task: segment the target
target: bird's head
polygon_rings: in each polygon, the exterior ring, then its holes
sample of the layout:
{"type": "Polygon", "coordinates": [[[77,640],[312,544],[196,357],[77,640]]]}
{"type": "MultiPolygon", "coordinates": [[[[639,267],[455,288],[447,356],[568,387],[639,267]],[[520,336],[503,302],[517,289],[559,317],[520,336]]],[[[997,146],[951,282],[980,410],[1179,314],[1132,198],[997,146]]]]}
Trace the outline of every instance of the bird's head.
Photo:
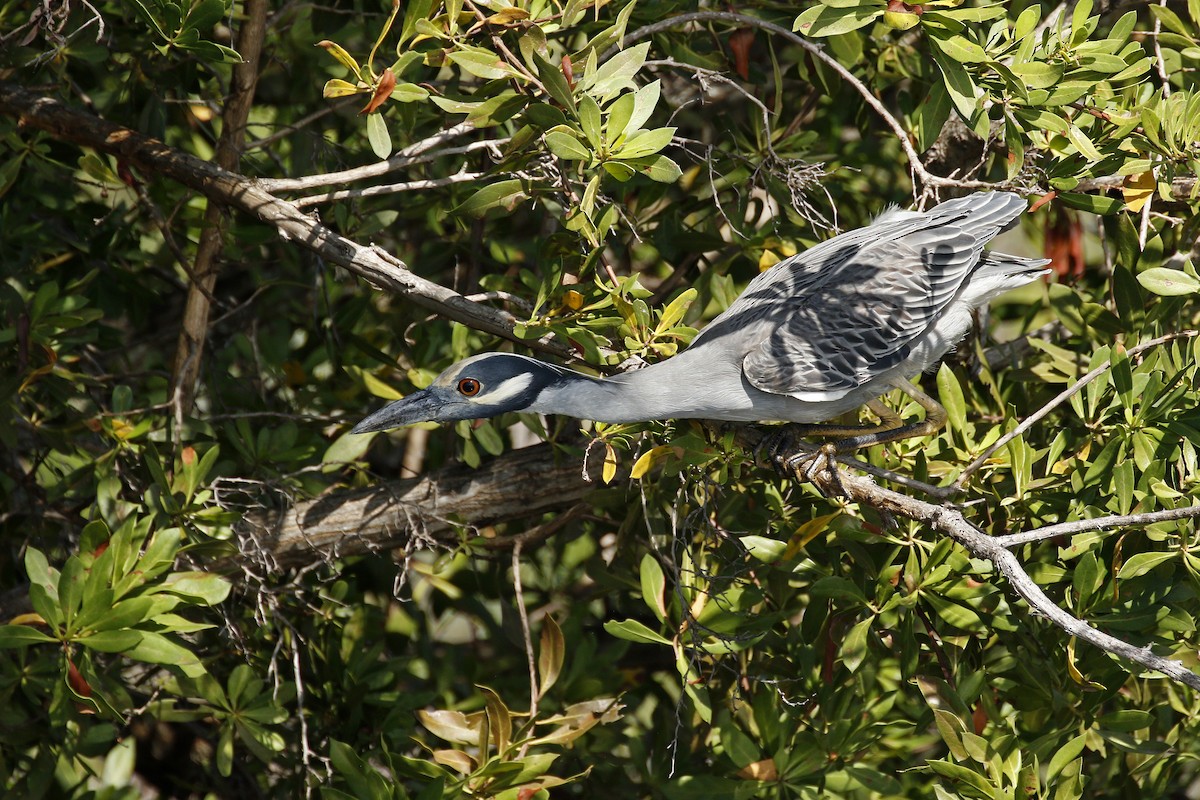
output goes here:
{"type": "Polygon", "coordinates": [[[440,374],[427,389],[420,390],[390,404],[359,422],[350,432],[358,435],[426,421],[443,422],[490,418],[505,412],[529,410],[541,392],[550,385],[567,379],[576,373],[520,355],[503,353],[489,353],[468,358],[453,365],[440,374]]]}

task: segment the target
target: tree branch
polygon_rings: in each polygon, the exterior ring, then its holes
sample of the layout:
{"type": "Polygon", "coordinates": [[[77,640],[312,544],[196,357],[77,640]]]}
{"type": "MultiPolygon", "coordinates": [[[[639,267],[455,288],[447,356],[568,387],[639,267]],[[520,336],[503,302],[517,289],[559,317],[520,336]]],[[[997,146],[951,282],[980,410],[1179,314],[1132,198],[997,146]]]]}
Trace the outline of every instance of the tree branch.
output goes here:
{"type": "Polygon", "coordinates": [[[1024,532],[994,537],[996,543],[1003,547],[1009,548],[1030,542],[1039,541],[1060,536],[1101,529],[1150,525],[1160,522],[1200,517],[1200,505],[1128,515],[1113,515],[1096,518],[1079,520],[1047,526],[1024,532]]]}
{"type": "Polygon", "coordinates": [[[398,260],[385,259],[378,252],[337,234],[292,204],[262,189],[259,182],[178,150],[149,137],[68,106],[58,100],[35,94],[12,84],[0,83],[0,114],[18,118],[22,126],[41,130],[58,139],[109,153],[147,175],[159,175],[247,213],[276,229],[281,238],[294,242],[382,288],[406,298],[425,309],[478,330],[521,343],[531,349],[562,358],[571,358],[574,354],[569,346],[552,341],[525,341],[514,337],[512,315],[468,300],[456,292],[412,273],[398,260]]]}
{"type": "MultiPolygon", "coordinates": [[[[220,257],[224,247],[225,220],[222,205],[209,198],[192,270],[173,363],[171,391],[177,429],[182,427],[185,414],[192,410],[209,324],[212,297],[221,264],[220,257]]],[[[221,169],[236,170],[241,158],[247,124],[258,80],[258,65],[266,29],[268,0],[247,0],[244,11],[245,21],[238,31],[237,48],[244,61],[233,66],[230,82],[230,92],[222,117],[222,129],[215,149],[214,162],[221,169]]]]}
{"type": "Polygon", "coordinates": [[[327,173],[296,178],[276,179],[260,179],[257,184],[268,192],[298,191],[325,186],[336,185],[385,175],[403,168],[415,162],[418,157],[442,143],[456,138],[476,129],[474,125],[467,122],[462,122],[410,145],[383,161],[333,173],[327,173]]]}
{"type": "MultiPolygon", "coordinates": [[[[476,529],[499,522],[528,517],[575,503],[596,487],[583,478],[578,456],[565,454],[547,443],[507,453],[474,469],[460,463],[417,478],[386,482],[362,490],[342,492],[300,503],[286,509],[248,514],[238,526],[241,554],[208,567],[219,572],[259,563],[274,568],[311,563],[320,559],[358,555],[410,544],[459,543],[463,528],[476,529]]],[[[510,546],[517,541],[534,541],[540,528],[526,536],[496,542],[497,546],[510,546]]],[[[560,527],[557,519],[544,528],[547,534],[560,527]]],[[[603,459],[597,450],[595,468],[603,459]]]]}
{"type": "MultiPolygon", "coordinates": [[[[967,520],[957,509],[916,499],[877,485],[869,479],[839,471],[831,474],[818,471],[812,476],[817,487],[827,494],[843,494],[850,500],[875,509],[924,523],[954,539],[975,557],[991,562],[1036,615],[1042,616],[1064,631],[1105,651],[1166,675],[1193,688],[1200,689],[1200,676],[1176,661],[1154,654],[1149,647],[1139,648],[1099,630],[1069,613],[1053,602],[1028,574],[1017,558],[998,537],[991,536],[967,520]]],[[[741,430],[738,439],[743,446],[754,447],[761,441],[762,431],[752,428],[741,430]]]]}

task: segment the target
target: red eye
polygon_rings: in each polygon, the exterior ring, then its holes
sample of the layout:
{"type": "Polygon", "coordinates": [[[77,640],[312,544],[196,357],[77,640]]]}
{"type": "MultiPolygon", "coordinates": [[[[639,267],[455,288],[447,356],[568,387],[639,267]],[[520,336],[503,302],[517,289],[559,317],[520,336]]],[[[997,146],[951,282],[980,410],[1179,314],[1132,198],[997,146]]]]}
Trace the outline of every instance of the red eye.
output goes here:
{"type": "Polygon", "coordinates": [[[480,384],[477,380],[469,378],[464,378],[458,382],[458,390],[462,395],[470,397],[477,395],[481,388],[480,384]]]}

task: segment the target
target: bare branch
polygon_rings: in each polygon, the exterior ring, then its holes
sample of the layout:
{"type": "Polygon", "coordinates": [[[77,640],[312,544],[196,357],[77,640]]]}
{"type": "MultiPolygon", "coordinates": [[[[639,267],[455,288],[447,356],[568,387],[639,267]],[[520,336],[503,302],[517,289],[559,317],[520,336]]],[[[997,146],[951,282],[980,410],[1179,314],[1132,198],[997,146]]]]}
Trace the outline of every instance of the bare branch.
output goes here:
{"type": "Polygon", "coordinates": [[[413,181],[375,186],[359,189],[335,191],[319,195],[312,195],[296,199],[293,204],[301,208],[318,204],[342,200],[401,193],[411,191],[422,191],[452,185],[458,183],[477,181],[485,177],[484,173],[467,172],[461,171],[442,178],[413,181]]]}
{"type": "MultiPolygon", "coordinates": [[[[417,478],[382,483],[363,490],[340,492],[275,511],[264,511],[247,515],[238,530],[245,543],[239,548],[240,555],[209,567],[220,572],[245,564],[266,562],[271,567],[310,563],[323,558],[342,557],[379,551],[413,542],[458,544],[464,529],[471,530],[499,522],[528,517],[577,502],[595,487],[582,478],[577,456],[562,457],[551,444],[542,444],[508,453],[475,469],[459,464],[417,478]]],[[[557,519],[549,526],[536,528],[521,536],[497,541],[492,549],[512,547],[518,542],[531,542],[558,529],[557,519]]]]}
{"type": "Polygon", "coordinates": [[[1152,512],[1124,515],[1113,515],[1090,519],[1084,519],[1047,526],[1029,531],[995,537],[995,542],[1001,546],[1010,548],[1023,544],[1061,536],[1100,529],[1151,525],[1160,522],[1192,518],[1200,516],[1200,505],[1152,512]]]}
{"type": "Polygon", "coordinates": [[[469,132],[475,130],[475,126],[466,122],[462,122],[424,139],[410,145],[383,161],[338,172],[285,179],[259,179],[258,186],[268,192],[300,191],[324,186],[337,185],[369,178],[378,177],[403,168],[413,163],[415,158],[431,150],[444,142],[452,140],[469,132]]]}
{"type": "MultiPolygon", "coordinates": [[[[177,428],[182,428],[184,415],[191,410],[202,365],[202,355],[207,338],[214,289],[220,269],[226,223],[223,205],[210,196],[192,268],[189,272],[189,286],[173,362],[171,390],[177,428]]],[[[243,61],[234,65],[231,74],[229,96],[222,114],[222,131],[217,143],[214,162],[221,169],[234,170],[242,157],[247,124],[259,75],[258,65],[266,30],[266,20],[269,3],[264,0],[247,0],[244,11],[245,22],[239,29],[237,43],[243,61]]]]}

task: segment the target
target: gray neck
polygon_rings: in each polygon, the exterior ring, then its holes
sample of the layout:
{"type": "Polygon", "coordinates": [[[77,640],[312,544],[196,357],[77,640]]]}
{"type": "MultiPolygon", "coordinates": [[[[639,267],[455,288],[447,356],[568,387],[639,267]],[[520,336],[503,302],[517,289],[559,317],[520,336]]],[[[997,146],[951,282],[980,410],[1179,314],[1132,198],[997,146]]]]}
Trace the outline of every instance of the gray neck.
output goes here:
{"type": "MultiPolygon", "coordinates": [[[[727,375],[724,380],[715,380],[718,376],[697,374],[686,351],[653,365],[607,378],[599,379],[577,373],[567,373],[540,393],[529,410],[541,413],[559,414],[601,422],[628,422],[658,419],[685,418],[712,418],[714,408],[728,408],[749,403],[749,399],[739,390],[734,397],[719,397],[714,394],[716,386],[728,387],[732,384],[727,375]]],[[[741,386],[740,365],[736,365],[732,386],[741,386]]]]}

